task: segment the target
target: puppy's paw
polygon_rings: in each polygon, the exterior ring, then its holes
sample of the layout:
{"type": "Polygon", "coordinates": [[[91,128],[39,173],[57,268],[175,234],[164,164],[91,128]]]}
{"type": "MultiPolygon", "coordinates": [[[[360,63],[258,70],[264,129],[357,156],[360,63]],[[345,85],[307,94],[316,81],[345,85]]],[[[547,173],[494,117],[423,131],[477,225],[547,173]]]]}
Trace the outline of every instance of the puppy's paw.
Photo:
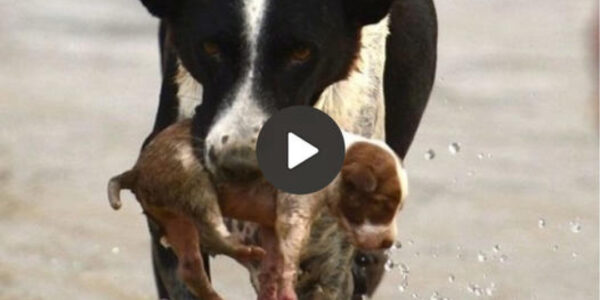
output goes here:
{"type": "Polygon", "coordinates": [[[256,246],[245,246],[241,245],[236,247],[236,249],[234,253],[235,259],[241,261],[241,262],[258,261],[263,259],[266,254],[265,250],[260,247],[256,246]]]}
{"type": "Polygon", "coordinates": [[[285,284],[284,286],[280,287],[278,298],[278,300],[297,300],[298,298],[294,289],[293,285],[291,285],[285,284]]]}

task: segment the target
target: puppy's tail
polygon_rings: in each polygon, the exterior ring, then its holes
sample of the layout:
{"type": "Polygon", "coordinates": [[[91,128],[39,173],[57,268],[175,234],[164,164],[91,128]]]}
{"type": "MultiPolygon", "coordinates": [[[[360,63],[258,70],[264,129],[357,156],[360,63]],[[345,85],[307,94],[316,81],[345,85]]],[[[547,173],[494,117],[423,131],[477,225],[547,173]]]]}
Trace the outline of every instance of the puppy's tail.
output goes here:
{"type": "Polygon", "coordinates": [[[114,210],[119,210],[122,204],[120,197],[120,191],[123,189],[127,189],[131,190],[133,187],[135,179],[135,172],[132,170],[130,170],[125,172],[110,179],[108,183],[108,196],[109,202],[111,206],[114,210]]]}

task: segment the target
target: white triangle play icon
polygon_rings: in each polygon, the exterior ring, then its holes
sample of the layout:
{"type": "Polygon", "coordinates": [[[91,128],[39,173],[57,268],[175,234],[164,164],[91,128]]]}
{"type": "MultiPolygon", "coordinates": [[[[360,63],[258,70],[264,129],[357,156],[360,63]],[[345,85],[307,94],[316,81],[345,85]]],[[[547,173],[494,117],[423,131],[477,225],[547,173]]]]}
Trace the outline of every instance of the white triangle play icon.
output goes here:
{"type": "Polygon", "coordinates": [[[290,170],[317,154],[320,150],[293,133],[289,132],[288,135],[288,169],[290,170]]]}

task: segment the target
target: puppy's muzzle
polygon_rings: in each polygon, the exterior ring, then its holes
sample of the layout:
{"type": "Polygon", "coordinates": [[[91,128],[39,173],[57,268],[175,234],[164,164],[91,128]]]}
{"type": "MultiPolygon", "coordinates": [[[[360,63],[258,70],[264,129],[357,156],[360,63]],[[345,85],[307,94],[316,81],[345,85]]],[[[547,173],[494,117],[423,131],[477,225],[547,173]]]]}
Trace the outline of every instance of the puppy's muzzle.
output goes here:
{"type": "Polygon", "coordinates": [[[214,148],[209,149],[209,158],[215,169],[215,175],[220,180],[228,182],[248,182],[257,179],[261,174],[258,164],[254,148],[249,146],[236,146],[232,147],[224,147],[217,153],[214,148]]]}

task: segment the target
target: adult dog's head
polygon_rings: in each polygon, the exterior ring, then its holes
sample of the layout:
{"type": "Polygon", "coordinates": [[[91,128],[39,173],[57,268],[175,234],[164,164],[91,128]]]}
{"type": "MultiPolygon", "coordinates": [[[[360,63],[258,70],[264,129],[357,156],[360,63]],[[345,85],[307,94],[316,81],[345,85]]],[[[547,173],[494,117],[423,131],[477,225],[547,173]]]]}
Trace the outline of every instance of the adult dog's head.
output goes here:
{"type": "Polygon", "coordinates": [[[353,68],[360,46],[361,28],[365,25],[377,22],[387,14],[392,0],[148,0],[141,0],[151,13],[161,18],[166,26],[167,36],[183,67],[202,87],[202,104],[196,108],[195,123],[199,137],[205,139],[205,156],[206,164],[214,174],[228,180],[247,180],[259,173],[255,153],[256,138],[261,125],[277,110],[292,105],[313,105],[328,86],[345,78],[353,68]]]}

